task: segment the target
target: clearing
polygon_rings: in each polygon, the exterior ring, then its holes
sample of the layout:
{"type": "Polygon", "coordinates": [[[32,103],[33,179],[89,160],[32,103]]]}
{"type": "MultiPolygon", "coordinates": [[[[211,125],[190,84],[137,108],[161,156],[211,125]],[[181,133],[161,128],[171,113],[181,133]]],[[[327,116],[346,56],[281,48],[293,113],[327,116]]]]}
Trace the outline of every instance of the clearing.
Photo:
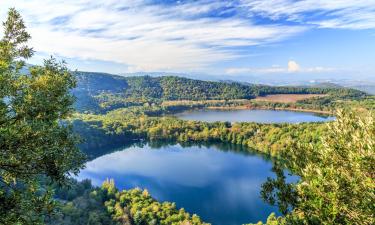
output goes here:
{"type": "Polygon", "coordinates": [[[302,100],[312,98],[324,97],[328,95],[326,94],[275,94],[273,95],[259,96],[255,98],[255,101],[277,102],[280,103],[294,103],[300,100],[302,100]]]}

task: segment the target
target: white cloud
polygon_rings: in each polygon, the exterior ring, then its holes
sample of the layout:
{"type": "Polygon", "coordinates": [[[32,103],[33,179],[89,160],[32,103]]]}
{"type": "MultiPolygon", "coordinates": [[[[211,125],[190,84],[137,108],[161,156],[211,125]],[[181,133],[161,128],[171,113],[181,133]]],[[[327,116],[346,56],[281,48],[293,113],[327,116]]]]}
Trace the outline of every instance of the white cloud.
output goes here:
{"type": "Polygon", "coordinates": [[[205,4],[191,3],[178,4],[174,6],[163,7],[159,5],[149,5],[144,1],[96,0],[98,1],[80,0],[73,1],[51,0],[3,0],[0,4],[1,10],[12,6],[16,7],[24,17],[32,37],[31,45],[38,51],[65,57],[96,60],[101,60],[127,64],[130,68],[144,71],[159,70],[199,70],[217,62],[230,60],[241,57],[243,53],[234,49],[243,46],[253,46],[278,41],[306,30],[300,26],[266,25],[256,25],[248,19],[239,17],[226,19],[205,17],[200,15],[225,6],[226,2],[205,1],[205,4]]]}
{"type": "Polygon", "coordinates": [[[288,69],[287,67],[288,72],[298,72],[300,70],[300,66],[297,64],[298,63],[292,60],[291,60],[289,61],[288,62],[288,69]]]}
{"type": "Polygon", "coordinates": [[[316,25],[322,28],[362,29],[368,29],[375,28],[375,0],[302,0],[298,1],[286,0],[240,0],[242,8],[246,10],[250,14],[256,14],[276,20],[285,18],[290,21],[298,22],[304,24],[316,25]]]}
{"type": "Polygon", "coordinates": [[[331,72],[338,71],[338,69],[336,68],[330,68],[318,66],[316,67],[307,68],[303,71],[307,72],[316,73],[327,72],[331,72]]]}
{"type": "MultiPolygon", "coordinates": [[[[239,49],[249,46],[262,45],[283,40],[300,33],[312,27],[362,29],[375,28],[375,0],[359,0],[355,1],[345,0],[303,0],[299,1],[285,0],[258,0],[218,1],[210,0],[188,1],[166,6],[149,4],[147,0],[0,0],[0,20],[4,21],[7,7],[16,7],[22,14],[33,38],[30,44],[39,52],[72,58],[109,61],[128,65],[130,70],[137,71],[167,70],[174,71],[201,71],[209,67],[213,64],[243,57],[250,53],[239,49]],[[254,15],[259,15],[276,20],[268,24],[255,24],[254,15]],[[205,15],[214,12],[221,14],[233,13],[237,16],[223,17],[209,17],[205,15]],[[293,24],[282,25],[279,19],[297,22],[293,24]]],[[[279,72],[286,69],[274,67],[261,69],[247,68],[246,70],[262,73],[279,72]]],[[[245,70],[241,68],[234,68],[231,73],[239,73],[235,70],[245,70]]]]}

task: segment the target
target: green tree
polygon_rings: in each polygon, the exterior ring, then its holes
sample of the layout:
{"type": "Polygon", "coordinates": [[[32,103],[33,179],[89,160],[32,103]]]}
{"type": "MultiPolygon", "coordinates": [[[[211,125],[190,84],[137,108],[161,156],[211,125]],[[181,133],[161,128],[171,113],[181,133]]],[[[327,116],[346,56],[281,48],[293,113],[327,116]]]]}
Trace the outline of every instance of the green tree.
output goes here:
{"type": "Polygon", "coordinates": [[[353,225],[371,225],[375,223],[375,144],[375,127],[374,112],[360,112],[338,111],[336,121],[328,125],[328,130],[322,138],[322,143],[318,145],[296,143],[283,157],[288,160],[287,165],[294,173],[300,176],[300,182],[295,185],[285,183],[285,177],[282,172],[277,174],[277,179],[267,181],[263,188],[263,194],[270,203],[277,203],[284,213],[290,205],[294,209],[283,218],[270,217],[266,224],[296,224],[353,225]]]}
{"type": "Polygon", "coordinates": [[[302,221],[309,224],[375,224],[375,218],[375,121],[373,112],[363,113],[339,111],[337,116],[337,120],[329,125],[329,130],[323,138],[323,147],[319,148],[312,146],[305,146],[297,151],[309,151],[313,157],[303,165],[294,164],[294,168],[301,177],[302,182],[297,186],[297,190],[300,200],[295,210],[296,214],[302,215],[302,221]]]}
{"type": "Polygon", "coordinates": [[[9,9],[7,20],[3,23],[4,29],[4,36],[0,41],[0,173],[0,224],[30,224],[39,223],[43,220],[42,215],[53,210],[54,202],[52,198],[52,191],[39,182],[41,178],[63,184],[71,173],[76,174],[82,166],[84,156],[76,147],[76,137],[72,134],[70,126],[65,119],[71,114],[74,98],[69,92],[76,84],[75,79],[69,72],[64,64],[56,62],[53,58],[45,61],[44,66],[36,66],[29,69],[29,73],[20,73],[24,66],[24,61],[32,56],[33,50],[27,46],[27,42],[30,38],[20,14],[14,9],[9,9]]]}

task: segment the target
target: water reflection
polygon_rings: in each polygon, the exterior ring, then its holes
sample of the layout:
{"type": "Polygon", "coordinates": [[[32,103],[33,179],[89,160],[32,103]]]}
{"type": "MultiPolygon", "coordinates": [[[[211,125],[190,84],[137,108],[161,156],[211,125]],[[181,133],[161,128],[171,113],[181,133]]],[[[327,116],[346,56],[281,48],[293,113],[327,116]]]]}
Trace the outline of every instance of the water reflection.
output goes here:
{"type": "Polygon", "coordinates": [[[272,212],[277,212],[277,208],[264,203],[260,196],[261,186],[269,177],[275,177],[271,170],[273,162],[256,154],[241,154],[223,150],[230,147],[225,145],[197,146],[165,145],[161,143],[153,143],[158,149],[153,148],[148,144],[142,144],[105,155],[87,163],[86,168],[79,174],[79,179],[87,178],[92,179],[94,184],[99,185],[107,178],[114,178],[119,189],[138,187],[147,188],[154,197],[159,200],[176,202],[177,206],[185,208],[188,212],[196,213],[202,217],[205,221],[220,225],[241,224],[263,220],[272,212]],[[222,151],[217,151],[221,147],[222,151]]]}

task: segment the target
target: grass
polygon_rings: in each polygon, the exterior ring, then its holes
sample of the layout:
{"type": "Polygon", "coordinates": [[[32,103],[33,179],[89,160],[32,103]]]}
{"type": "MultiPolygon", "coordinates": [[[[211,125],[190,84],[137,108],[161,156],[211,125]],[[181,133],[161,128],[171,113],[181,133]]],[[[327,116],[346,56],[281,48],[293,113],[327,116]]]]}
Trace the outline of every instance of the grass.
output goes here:
{"type": "Polygon", "coordinates": [[[259,96],[255,98],[255,101],[271,102],[286,103],[295,103],[298,101],[310,98],[314,98],[323,97],[327,96],[327,94],[274,94],[276,95],[259,96]]]}

